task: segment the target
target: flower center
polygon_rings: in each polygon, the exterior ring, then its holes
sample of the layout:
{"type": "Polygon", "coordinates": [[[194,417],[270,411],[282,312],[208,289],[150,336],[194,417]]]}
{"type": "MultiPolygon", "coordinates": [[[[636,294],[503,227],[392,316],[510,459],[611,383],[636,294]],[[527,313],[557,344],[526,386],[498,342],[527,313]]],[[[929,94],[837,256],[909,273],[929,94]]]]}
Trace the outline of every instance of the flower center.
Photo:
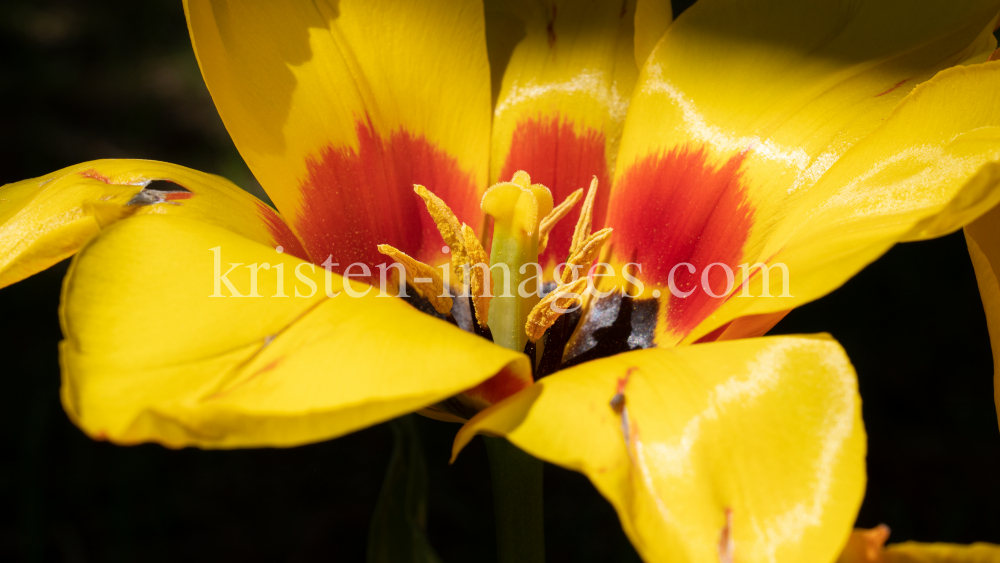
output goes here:
{"type": "Polygon", "coordinates": [[[518,351],[524,351],[528,342],[537,342],[566,309],[585,303],[586,275],[581,276],[596,258],[612,232],[609,228],[591,234],[593,205],[597,184],[595,177],[586,196],[572,240],[566,265],[556,270],[558,277],[556,288],[542,297],[542,269],[538,262],[539,253],[545,250],[551,230],[583,197],[583,188],[579,189],[554,208],[551,192],[542,184],[532,184],[529,174],[519,170],[510,181],[497,183],[485,192],[482,201],[482,211],[493,218],[494,226],[491,249],[488,258],[477,233],[467,225],[461,224],[444,201],[419,184],[414,187],[416,193],[421,197],[451,253],[451,270],[442,274],[389,245],[379,245],[379,251],[401,265],[406,274],[406,280],[441,314],[453,321],[454,298],[470,300],[475,332],[491,337],[496,344],[518,351]]]}

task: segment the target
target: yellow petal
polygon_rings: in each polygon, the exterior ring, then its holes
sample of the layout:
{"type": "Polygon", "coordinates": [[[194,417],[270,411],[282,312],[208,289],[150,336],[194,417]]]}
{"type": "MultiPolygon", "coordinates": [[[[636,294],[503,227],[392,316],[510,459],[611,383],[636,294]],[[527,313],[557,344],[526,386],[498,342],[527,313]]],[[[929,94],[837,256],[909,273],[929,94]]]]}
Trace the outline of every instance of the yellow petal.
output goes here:
{"type": "Polygon", "coordinates": [[[998,412],[998,421],[1000,421],[1000,282],[997,277],[1000,272],[1000,207],[996,207],[963,229],[974,268],[986,315],[987,324],[990,336],[995,370],[994,381],[995,402],[998,412]]]}
{"type": "MultiPolygon", "coordinates": [[[[993,0],[940,3],[915,11],[906,0],[848,3],[819,0],[702,0],[683,13],[669,28],[645,65],[633,94],[621,143],[606,224],[615,228],[615,263],[641,262],[647,290],[662,293],[658,344],[691,342],[740,315],[785,310],[829,292],[899,239],[924,235],[878,232],[882,223],[924,220],[941,210],[988,159],[989,131],[969,132],[992,124],[992,108],[998,105],[989,80],[941,75],[935,85],[892,111],[917,85],[952,65],[986,58],[999,8],[993,0]],[[791,252],[798,244],[824,282],[813,283],[793,268],[792,299],[714,299],[701,291],[703,268],[718,261],[736,271],[739,264],[780,262],[777,252],[791,252]],[[838,248],[806,247],[805,238],[820,240],[817,230],[835,226],[837,238],[854,238],[838,248]],[[680,290],[698,289],[693,297],[671,299],[666,280],[673,266],[694,263],[696,272],[679,271],[675,277],[680,290]],[[725,302],[736,309],[707,319],[725,302]],[[812,216],[825,216],[822,228],[812,216]]],[[[726,278],[720,267],[707,278],[714,294],[726,288],[726,278]]],[[[926,234],[957,228],[955,212],[926,234]]]]}
{"type": "Polygon", "coordinates": [[[88,435],[125,444],[153,441],[172,447],[192,445],[209,448],[295,445],[331,438],[432,404],[474,386],[502,370],[531,378],[527,359],[416,310],[398,298],[380,297],[378,289],[344,278],[220,228],[180,218],[152,216],[121,222],[109,228],[78,254],[65,281],[61,317],[65,339],[61,345],[63,373],[62,400],[68,414],[88,435]],[[233,297],[226,279],[240,295],[252,294],[254,270],[258,297],[233,297]]]}
{"type": "Polygon", "coordinates": [[[429,2],[397,2],[390,0],[295,0],[290,2],[206,0],[185,1],[189,27],[204,78],[225,124],[249,166],[318,264],[331,255],[341,271],[351,262],[382,263],[375,245],[389,244],[424,262],[445,263],[441,236],[411,186],[419,183],[448,203],[459,219],[480,231],[483,220],[477,204],[487,184],[490,120],[490,84],[481,4],[473,0],[440,0],[429,2]]]}
{"type": "Polygon", "coordinates": [[[846,543],[865,489],[865,439],[854,371],[840,346],[827,336],[796,336],[752,339],[668,349],[640,350],[586,363],[545,378],[519,394],[479,414],[460,431],[453,448],[457,452],[478,432],[501,436],[538,458],[585,474],[615,508],[627,535],[644,560],[700,563],[720,561],[717,549],[731,509],[732,525],[726,529],[733,542],[733,561],[760,562],[830,563],[846,543]]]}
{"type": "MultiPolygon", "coordinates": [[[[638,73],[633,42],[636,0],[583,2],[568,0],[544,2],[496,0],[486,2],[491,57],[499,50],[508,53],[494,114],[490,177],[494,181],[505,180],[519,170],[526,170],[534,181],[549,187],[556,202],[562,201],[597,175],[602,186],[608,186],[632,88],[638,73]]],[[[580,210],[574,210],[552,230],[540,262],[546,269],[565,260],[580,210]]],[[[595,206],[595,227],[602,228],[608,193],[605,189],[595,206]]]]}
{"type": "Polygon", "coordinates": [[[272,246],[283,246],[285,252],[304,257],[301,245],[278,214],[268,206],[223,178],[168,163],[142,160],[98,160],[75,165],[38,178],[30,179],[0,187],[0,288],[30,276],[72,255],[103,228],[120,219],[144,214],[165,214],[191,218],[228,229],[252,240],[272,246]]]}
{"type": "MultiPolygon", "coordinates": [[[[998,6],[991,0],[941,4],[915,11],[904,0],[846,5],[815,0],[801,2],[767,0],[750,4],[735,0],[705,0],[690,8],[671,26],[648,61],[635,88],[621,144],[606,224],[615,228],[614,264],[641,263],[647,296],[657,289],[661,295],[657,344],[692,342],[739,316],[784,311],[830,292],[898,241],[937,236],[960,227],[994,202],[995,177],[990,164],[998,158],[996,62],[939,71],[964,61],[977,60],[991,44],[998,6]],[[728,298],[727,280],[720,266],[702,282],[705,268],[717,262],[733,270],[737,289],[742,281],[739,265],[784,263],[790,272],[790,297],[759,299],[728,298]],[[696,290],[691,298],[672,297],[667,289],[669,272],[681,263],[692,263],[695,271],[676,270],[676,285],[681,292],[696,290]]],[[[771,295],[782,295],[783,275],[775,270],[770,277],[771,295]]],[[[759,272],[750,279],[751,294],[761,296],[759,272]]]]}
{"type": "Polygon", "coordinates": [[[977,53],[987,54],[999,8],[993,0],[965,0],[912,9],[906,0],[894,0],[847,5],[819,0],[761,0],[708,0],[691,7],[672,25],[643,72],[629,108],[629,117],[615,177],[622,177],[633,162],[655,152],[689,144],[705,146],[715,164],[748,149],[746,167],[754,170],[748,186],[755,204],[758,192],[774,199],[759,204],[780,205],[785,198],[775,197],[807,188],[855,142],[873,130],[916,85],[977,53]]]}
{"type": "MultiPolygon", "coordinates": [[[[783,297],[783,276],[773,269],[769,281],[772,298],[730,298],[691,337],[741,315],[769,313],[789,309],[830,292],[890,248],[895,242],[941,236],[962,227],[1000,202],[1000,100],[991,94],[1000,88],[1000,61],[983,64],[949,69],[914,90],[878,128],[843,155],[814,186],[800,196],[799,203],[770,228],[765,241],[745,262],[784,263],[789,271],[789,296],[783,297]]],[[[763,294],[761,275],[754,276],[749,282],[749,295],[763,294]]]]}

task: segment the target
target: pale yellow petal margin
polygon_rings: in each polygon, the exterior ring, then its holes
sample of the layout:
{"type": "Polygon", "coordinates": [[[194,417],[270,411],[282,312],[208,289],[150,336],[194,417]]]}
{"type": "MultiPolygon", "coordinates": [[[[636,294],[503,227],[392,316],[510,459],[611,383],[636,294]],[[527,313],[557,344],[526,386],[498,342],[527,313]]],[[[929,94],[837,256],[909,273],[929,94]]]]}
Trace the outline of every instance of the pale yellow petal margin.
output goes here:
{"type": "Polygon", "coordinates": [[[995,373],[994,378],[994,392],[998,413],[998,422],[1000,422],[1000,282],[997,275],[1000,270],[1000,207],[996,207],[965,227],[964,231],[986,314],[987,325],[990,334],[995,373]]]}
{"type": "MultiPolygon", "coordinates": [[[[696,340],[716,327],[741,316],[787,310],[827,294],[884,253],[897,241],[917,240],[940,236],[961,228],[1000,202],[1000,97],[1000,61],[948,69],[916,88],[878,128],[839,158],[813,187],[796,197],[800,200],[777,221],[770,224],[762,248],[743,260],[748,263],[786,264],[789,296],[781,297],[785,278],[777,268],[770,271],[770,298],[732,296],[687,339],[696,340]]],[[[762,296],[762,276],[758,274],[749,283],[749,296],[762,296]]]]}
{"type": "Polygon", "coordinates": [[[226,179],[168,163],[143,160],[98,160],[75,165],[38,178],[30,179],[0,187],[0,288],[30,276],[72,255],[103,228],[122,218],[147,214],[166,214],[187,217],[223,227],[263,244],[284,245],[287,252],[303,255],[299,243],[276,212],[226,179]],[[156,184],[149,183],[157,180],[167,180],[156,184]]]}
{"type": "Polygon", "coordinates": [[[432,404],[481,382],[506,367],[522,375],[531,374],[528,359],[420,312],[395,297],[378,297],[378,289],[331,274],[327,283],[324,270],[222,229],[181,218],[152,216],[121,222],[109,228],[77,255],[65,280],[61,316],[65,339],[61,346],[63,404],[71,419],[92,437],[127,444],[153,441],[172,447],[193,446],[212,448],[291,446],[335,437],[432,404]],[[257,271],[256,292],[263,297],[232,297],[226,279],[243,296],[254,292],[250,265],[257,271]],[[221,268],[214,272],[217,251],[221,268]],[[223,297],[211,297],[217,288],[223,297]]]}
{"type": "Polygon", "coordinates": [[[760,338],[669,349],[642,350],[589,362],[540,380],[536,385],[477,415],[459,432],[453,449],[457,453],[477,432],[505,436],[514,444],[540,459],[584,473],[614,506],[626,532],[644,560],[699,563],[721,561],[717,549],[729,509],[732,513],[733,562],[828,563],[836,558],[848,538],[865,489],[865,437],[854,371],[841,347],[826,335],[760,338]],[[612,403],[619,391],[625,400],[612,403]]]}

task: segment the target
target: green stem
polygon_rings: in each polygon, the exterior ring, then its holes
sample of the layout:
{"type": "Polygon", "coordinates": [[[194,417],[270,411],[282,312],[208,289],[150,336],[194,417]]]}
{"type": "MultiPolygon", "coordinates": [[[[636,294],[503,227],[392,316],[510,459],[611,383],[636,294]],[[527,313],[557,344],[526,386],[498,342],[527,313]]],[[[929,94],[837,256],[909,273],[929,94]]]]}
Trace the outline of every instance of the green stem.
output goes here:
{"type": "Polygon", "coordinates": [[[544,463],[524,452],[503,438],[484,437],[489,458],[494,498],[498,555],[498,563],[544,563],[545,556],[544,547],[542,473],[544,463]]]}

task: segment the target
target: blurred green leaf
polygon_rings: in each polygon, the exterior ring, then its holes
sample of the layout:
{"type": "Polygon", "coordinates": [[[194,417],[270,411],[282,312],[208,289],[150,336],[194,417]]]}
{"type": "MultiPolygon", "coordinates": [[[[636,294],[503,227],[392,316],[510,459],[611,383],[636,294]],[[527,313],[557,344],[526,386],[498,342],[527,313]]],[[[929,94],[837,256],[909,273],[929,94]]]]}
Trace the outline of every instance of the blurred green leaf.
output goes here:
{"type": "Polygon", "coordinates": [[[395,438],[394,448],[370,526],[367,557],[368,563],[441,563],[439,558],[427,539],[426,532],[427,493],[428,487],[426,465],[418,432],[411,415],[388,422],[395,438]]]}

